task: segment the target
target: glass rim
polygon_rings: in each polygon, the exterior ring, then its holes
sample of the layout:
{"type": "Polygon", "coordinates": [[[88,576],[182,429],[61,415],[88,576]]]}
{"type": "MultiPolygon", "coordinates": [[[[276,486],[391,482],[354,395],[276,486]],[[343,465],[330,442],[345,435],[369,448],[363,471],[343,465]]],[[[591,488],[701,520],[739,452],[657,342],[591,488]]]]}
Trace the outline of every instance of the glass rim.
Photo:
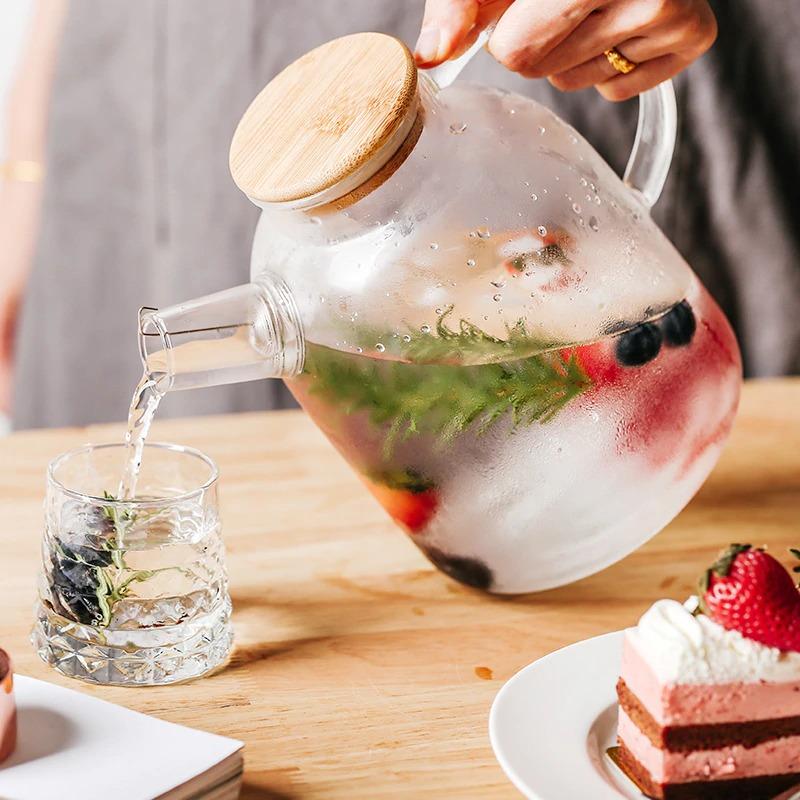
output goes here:
{"type": "Polygon", "coordinates": [[[75,499],[95,505],[102,505],[111,507],[152,506],[156,505],[160,506],[176,504],[204,494],[216,483],[219,477],[219,470],[212,458],[194,447],[165,442],[145,442],[145,452],[155,449],[190,456],[203,462],[210,468],[210,476],[199,486],[181,493],[161,498],[133,498],[124,500],[102,497],[68,487],[54,475],[56,470],[67,461],[82,454],[100,450],[126,448],[125,442],[96,443],[89,443],[75,447],[62,453],[51,460],[47,470],[48,481],[59,490],[75,499]]]}

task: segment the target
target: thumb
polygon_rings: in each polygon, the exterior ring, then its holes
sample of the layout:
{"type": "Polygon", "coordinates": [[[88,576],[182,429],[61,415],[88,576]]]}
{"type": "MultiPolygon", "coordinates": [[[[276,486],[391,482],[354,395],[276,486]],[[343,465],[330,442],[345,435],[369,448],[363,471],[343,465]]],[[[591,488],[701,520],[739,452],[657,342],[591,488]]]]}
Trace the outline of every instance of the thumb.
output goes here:
{"type": "Polygon", "coordinates": [[[427,68],[436,66],[449,58],[456,52],[472,30],[478,17],[480,0],[426,0],[421,31],[414,51],[415,61],[420,68],[427,68]]]}

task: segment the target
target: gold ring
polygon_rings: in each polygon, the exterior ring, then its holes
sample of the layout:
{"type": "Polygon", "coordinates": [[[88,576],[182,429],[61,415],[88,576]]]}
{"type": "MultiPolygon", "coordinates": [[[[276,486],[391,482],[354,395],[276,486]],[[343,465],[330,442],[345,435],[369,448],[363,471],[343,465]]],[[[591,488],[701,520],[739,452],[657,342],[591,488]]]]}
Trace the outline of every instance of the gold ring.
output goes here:
{"type": "Polygon", "coordinates": [[[631,72],[637,67],[636,63],[626,58],[615,48],[612,48],[604,51],[604,54],[611,66],[618,72],[623,74],[627,74],[631,72]]]}

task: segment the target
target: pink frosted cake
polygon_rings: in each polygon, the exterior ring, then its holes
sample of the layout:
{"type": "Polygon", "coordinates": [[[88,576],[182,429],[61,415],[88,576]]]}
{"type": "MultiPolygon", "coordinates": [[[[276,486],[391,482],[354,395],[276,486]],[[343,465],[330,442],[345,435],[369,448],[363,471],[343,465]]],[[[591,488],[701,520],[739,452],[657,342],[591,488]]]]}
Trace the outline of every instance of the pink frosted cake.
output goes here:
{"type": "MultiPolygon", "coordinates": [[[[752,555],[757,573],[764,559],[775,560],[760,551],[750,551],[738,568],[739,576],[709,571],[700,603],[707,613],[695,613],[674,600],[659,600],[644,614],[637,627],[626,631],[621,674],[617,687],[620,706],[616,761],[648,797],[682,800],[718,798],[756,800],[771,798],[800,782],[800,653],[772,645],[772,639],[785,639],[789,628],[800,623],[800,602],[788,609],[785,581],[781,581],[781,608],[764,607],[773,603],[773,575],[765,575],[766,587],[753,587],[753,564],[743,563],[752,555]],[[771,641],[768,645],[730,627],[737,622],[750,633],[771,641]],[[776,620],[780,630],[773,635],[763,631],[776,620]]],[[[787,571],[780,567],[796,598],[798,594],[787,571]]],[[[729,571],[738,554],[749,551],[738,550],[724,565],[729,571]]]]}

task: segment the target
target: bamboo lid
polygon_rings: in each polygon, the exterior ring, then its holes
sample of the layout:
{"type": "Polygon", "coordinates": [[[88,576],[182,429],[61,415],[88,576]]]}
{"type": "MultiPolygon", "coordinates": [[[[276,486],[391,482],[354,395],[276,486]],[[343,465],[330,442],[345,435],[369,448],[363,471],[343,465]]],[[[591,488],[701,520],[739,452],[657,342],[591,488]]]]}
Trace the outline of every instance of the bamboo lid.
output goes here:
{"type": "Polygon", "coordinates": [[[322,198],[326,201],[342,196],[374,175],[396,152],[413,125],[417,108],[417,71],[408,48],[394,37],[377,33],[357,33],[323,44],[289,65],[262,90],[244,114],[234,134],[230,152],[230,169],[237,186],[253,200],[272,203],[322,198]]]}

